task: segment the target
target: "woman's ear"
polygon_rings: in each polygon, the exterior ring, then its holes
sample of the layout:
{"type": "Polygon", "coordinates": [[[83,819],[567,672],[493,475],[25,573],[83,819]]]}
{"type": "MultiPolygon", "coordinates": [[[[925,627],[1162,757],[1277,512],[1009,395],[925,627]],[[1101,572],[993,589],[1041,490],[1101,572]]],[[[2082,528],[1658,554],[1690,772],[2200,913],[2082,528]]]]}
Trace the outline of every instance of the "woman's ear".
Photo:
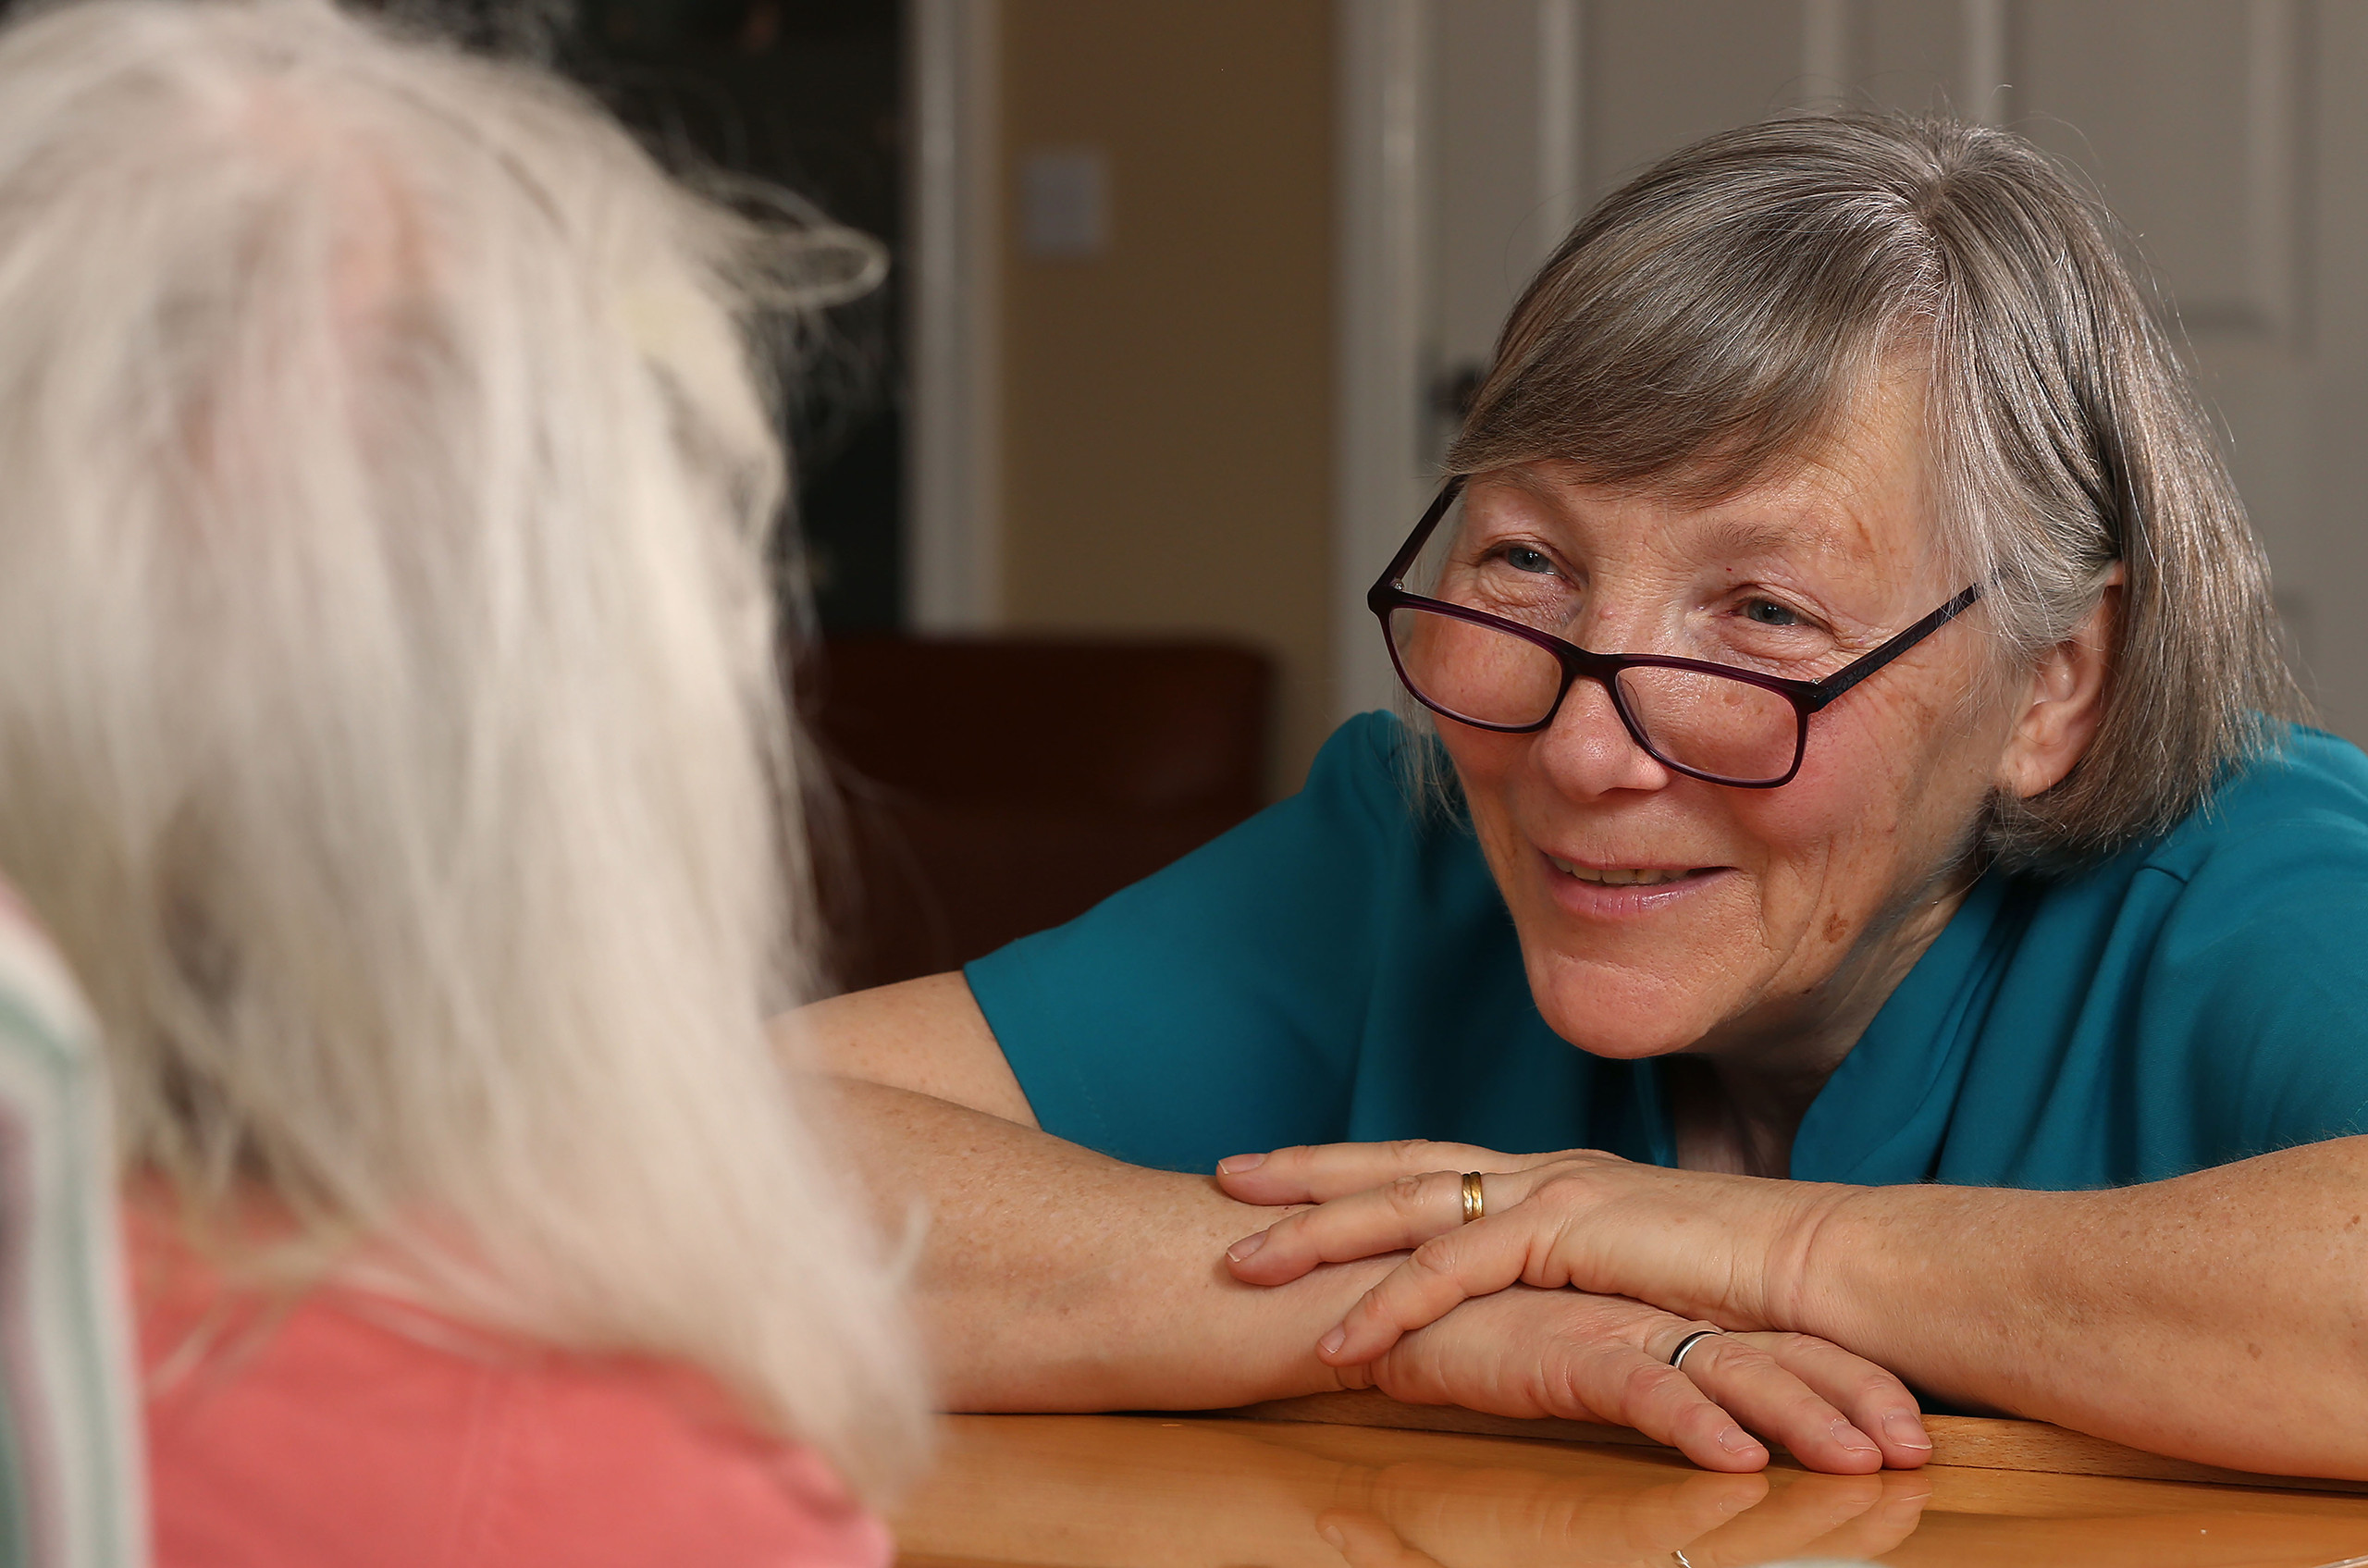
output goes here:
{"type": "Polygon", "coordinates": [[[2112,568],[2098,603],[2067,637],[2044,652],[2028,679],[2021,711],[2001,759],[1998,783],[2016,796],[2029,798],[2058,784],[2088,750],[2103,718],[2105,691],[2124,595],[2125,570],[2117,562],[2112,568]]]}

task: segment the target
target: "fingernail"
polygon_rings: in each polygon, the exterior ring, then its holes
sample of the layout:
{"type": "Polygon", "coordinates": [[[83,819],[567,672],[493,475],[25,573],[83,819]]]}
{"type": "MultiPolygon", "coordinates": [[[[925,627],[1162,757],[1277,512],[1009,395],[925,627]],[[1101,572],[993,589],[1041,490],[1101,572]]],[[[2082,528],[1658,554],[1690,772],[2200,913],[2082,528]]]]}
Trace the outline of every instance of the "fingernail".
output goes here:
{"type": "Polygon", "coordinates": [[[1237,1154],[1221,1159],[1216,1168],[1219,1174],[1239,1174],[1253,1170],[1264,1163],[1267,1156],[1264,1153],[1237,1154]]]}
{"type": "Polygon", "coordinates": [[[1335,1549],[1345,1552],[1345,1536],[1336,1525],[1326,1525],[1320,1528],[1319,1533],[1323,1539],[1335,1549]]]}
{"type": "Polygon", "coordinates": [[[1720,1446],[1731,1453],[1743,1454],[1758,1451],[1762,1445],[1738,1426],[1730,1426],[1720,1433],[1717,1439],[1720,1446]]]}
{"type": "Polygon", "coordinates": [[[1263,1231],[1242,1239],[1227,1249],[1227,1257],[1238,1264],[1260,1251],[1265,1241],[1267,1233],[1263,1231]]]}
{"type": "Polygon", "coordinates": [[[1897,1411],[1885,1415],[1883,1422],[1886,1434],[1893,1444],[1901,1448],[1928,1451],[1931,1448],[1930,1439],[1917,1416],[1908,1412],[1897,1411]]]}
{"type": "Polygon", "coordinates": [[[1318,1348],[1323,1354],[1329,1355],[1338,1352],[1345,1342],[1346,1337],[1345,1327],[1336,1327],[1320,1340],[1318,1348]]]}
{"type": "Polygon", "coordinates": [[[1832,1424],[1831,1432],[1837,1442],[1844,1451],[1880,1452],[1879,1449],[1872,1439],[1845,1419],[1838,1418],[1832,1424]]]}

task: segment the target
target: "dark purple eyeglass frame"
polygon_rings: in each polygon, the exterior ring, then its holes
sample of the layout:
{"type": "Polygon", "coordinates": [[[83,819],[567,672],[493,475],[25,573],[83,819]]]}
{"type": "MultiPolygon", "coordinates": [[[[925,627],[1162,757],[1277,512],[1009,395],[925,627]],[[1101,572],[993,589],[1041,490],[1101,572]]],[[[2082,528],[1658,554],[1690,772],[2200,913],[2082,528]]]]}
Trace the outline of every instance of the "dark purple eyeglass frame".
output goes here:
{"type": "Polygon", "coordinates": [[[1670,656],[1602,654],[1586,650],[1560,636],[1502,617],[1416,595],[1403,588],[1403,578],[1464,486],[1465,475],[1450,478],[1390,562],[1368,591],[1366,604],[1379,620],[1394,669],[1406,690],[1426,708],[1461,723],[1498,733],[1529,734],[1550,726],[1572,685],[1584,678],[1602,684],[1631,738],[1659,763],[1687,776],[1733,788],[1776,788],[1795,778],[1804,758],[1809,718],[1961,613],[1980,598],[1981,585],[1971,585],[1937,610],[1825,679],[1814,682],[1782,677],[1726,665],[1670,656]],[[1793,704],[1798,720],[1793,765],[1780,777],[1769,780],[1739,780],[1708,772],[1668,759],[1652,744],[1630,709],[1616,676],[1631,667],[1669,668],[1721,676],[1781,695],[1793,704]],[[1523,638],[1555,657],[1563,670],[1560,685],[1546,715],[1536,722],[1513,726],[1469,718],[1428,698],[1407,674],[1388,622],[1392,610],[1413,608],[1523,638]]]}

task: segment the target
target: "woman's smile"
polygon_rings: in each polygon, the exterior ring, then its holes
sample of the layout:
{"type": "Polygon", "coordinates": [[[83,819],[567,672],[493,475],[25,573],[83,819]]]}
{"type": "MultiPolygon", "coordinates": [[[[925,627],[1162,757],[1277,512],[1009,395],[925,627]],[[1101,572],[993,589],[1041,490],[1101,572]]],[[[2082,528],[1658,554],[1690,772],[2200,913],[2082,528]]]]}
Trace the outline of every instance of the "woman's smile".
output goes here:
{"type": "Polygon", "coordinates": [[[1566,913],[1586,920],[1616,920],[1660,913],[1689,900],[1732,875],[1732,867],[1633,863],[1590,863],[1539,851],[1544,879],[1556,905],[1566,913]]]}
{"type": "Polygon", "coordinates": [[[1591,866],[1565,860],[1549,855],[1548,858],[1557,870],[1584,882],[1607,886],[1661,885],[1674,883],[1718,869],[1700,867],[1661,868],[1640,866],[1591,866]]]}

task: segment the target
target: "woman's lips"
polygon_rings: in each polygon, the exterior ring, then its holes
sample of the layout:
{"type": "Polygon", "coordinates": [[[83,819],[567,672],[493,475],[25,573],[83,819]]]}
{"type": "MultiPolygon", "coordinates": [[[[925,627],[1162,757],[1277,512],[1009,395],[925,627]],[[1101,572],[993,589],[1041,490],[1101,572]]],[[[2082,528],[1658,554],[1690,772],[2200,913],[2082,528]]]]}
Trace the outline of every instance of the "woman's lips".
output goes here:
{"type": "Polygon", "coordinates": [[[1593,866],[1541,852],[1549,889],[1558,903],[1573,913],[1600,917],[1645,914],[1696,895],[1722,878],[1730,867],[1593,866]]]}
{"type": "Polygon", "coordinates": [[[1662,885],[1701,873],[1707,868],[1590,867],[1548,855],[1548,858],[1560,872],[1600,885],[1662,885]]]}

